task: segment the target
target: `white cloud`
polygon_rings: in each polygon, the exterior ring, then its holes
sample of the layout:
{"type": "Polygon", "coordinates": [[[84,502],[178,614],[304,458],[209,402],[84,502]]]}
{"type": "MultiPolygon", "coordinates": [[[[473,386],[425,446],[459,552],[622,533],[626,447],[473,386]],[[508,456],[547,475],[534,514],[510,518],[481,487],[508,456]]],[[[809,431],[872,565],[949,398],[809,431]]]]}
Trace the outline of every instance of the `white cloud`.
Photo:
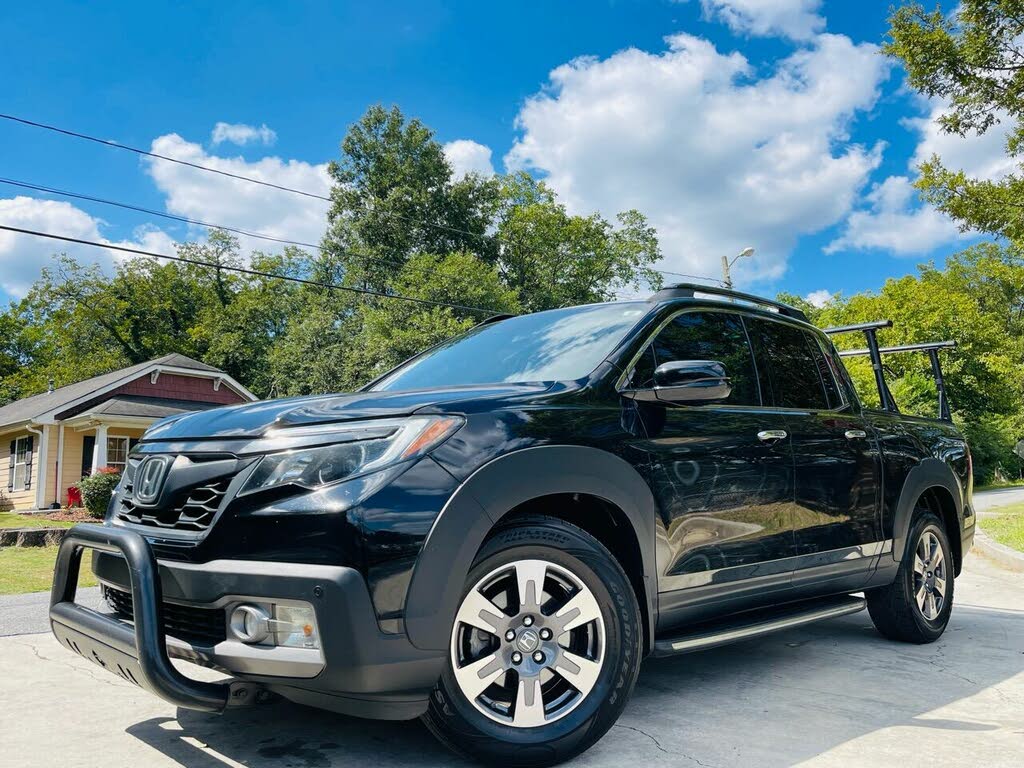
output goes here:
{"type": "Polygon", "coordinates": [[[809,40],[825,29],[825,20],[818,12],[822,0],[700,0],[705,17],[722,21],[736,33],[758,36],[781,36],[800,41],[809,40]]]}
{"type": "MultiPolygon", "coordinates": [[[[327,201],[207,172],[178,164],[154,159],[146,159],[145,168],[165,197],[166,208],[171,213],[207,222],[263,233],[270,236],[314,244],[318,243],[326,227],[327,201]]],[[[176,134],[168,134],[153,140],[151,148],[153,152],[245,177],[325,196],[329,194],[330,185],[325,164],[311,164],[303,161],[266,157],[251,162],[241,158],[226,158],[207,153],[201,145],[186,140],[176,134]]],[[[241,250],[280,251],[281,245],[241,235],[241,250]]]]}
{"type": "Polygon", "coordinates": [[[267,146],[272,145],[277,139],[276,133],[265,124],[258,127],[242,124],[233,124],[222,122],[217,122],[211,134],[211,140],[214,145],[227,142],[242,146],[252,143],[257,143],[267,146]]]}
{"type": "Polygon", "coordinates": [[[443,148],[446,157],[453,169],[455,178],[460,178],[469,173],[477,173],[486,177],[495,173],[492,162],[492,151],[490,147],[471,140],[461,139],[446,143],[443,148]]]}
{"type": "Polygon", "coordinates": [[[846,249],[876,249],[885,250],[899,256],[915,256],[927,253],[962,236],[957,227],[948,217],[931,207],[915,204],[917,194],[907,176],[890,176],[881,183],[875,185],[866,197],[870,208],[850,213],[843,234],[825,248],[825,253],[834,253],[846,249]]]}
{"type": "MultiPolygon", "coordinates": [[[[258,232],[279,238],[317,244],[326,226],[327,201],[255,184],[156,159],[146,159],[143,166],[165,197],[166,211],[197,220],[258,232]]],[[[9,225],[173,255],[176,242],[153,224],[137,228],[127,240],[111,240],[103,235],[106,223],[67,202],[21,196],[10,199],[0,199],[0,221],[9,225]]],[[[206,152],[199,143],[189,142],[174,133],[155,138],[151,147],[153,152],[238,175],[326,196],[331,189],[325,164],[317,165],[295,160],[267,157],[250,162],[240,158],[224,158],[206,152]]],[[[0,290],[16,297],[24,294],[56,253],[65,252],[108,269],[120,259],[131,258],[123,253],[0,231],[0,290]]],[[[253,250],[280,252],[282,245],[248,236],[239,236],[243,255],[253,250]]],[[[208,230],[199,226],[190,231],[190,238],[201,239],[208,230]]]]}
{"type": "Polygon", "coordinates": [[[808,294],[803,298],[813,306],[819,308],[826,306],[833,296],[833,292],[826,289],[819,289],[808,294]]]}
{"type": "MultiPolygon", "coordinates": [[[[898,256],[919,256],[927,254],[944,245],[950,245],[968,238],[948,216],[921,202],[909,176],[894,175],[875,185],[865,199],[869,206],[850,214],[841,236],[828,245],[824,251],[831,253],[847,249],[875,249],[889,251],[898,256]]],[[[926,103],[927,115],[902,121],[904,126],[918,133],[918,144],[909,165],[911,172],[934,155],[938,155],[946,168],[964,171],[970,177],[993,180],[999,179],[1016,168],[1014,161],[1005,154],[1006,129],[1004,122],[983,135],[962,137],[942,132],[937,120],[947,106],[941,102],[926,103]]]]}
{"type": "Polygon", "coordinates": [[[1013,120],[1004,113],[996,113],[1002,121],[980,136],[970,134],[964,137],[943,132],[937,120],[947,110],[947,104],[934,102],[927,105],[928,115],[902,121],[904,126],[919,133],[919,142],[910,164],[915,167],[937,155],[941,158],[944,166],[951,169],[965,171],[968,176],[992,180],[998,179],[1015,170],[1017,164],[1006,154],[1006,139],[1013,120]]]}
{"type": "MultiPolygon", "coordinates": [[[[104,237],[101,232],[103,222],[67,202],[19,196],[9,199],[0,199],[0,221],[7,225],[81,239],[131,247],[163,254],[174,255],[174,241],[163,232],[153,227],[139,228],[130,240],[114,241],[104,237]]],[[[108,270],[118,260],[131,257],[124,253],[0,230],[0,289],[15,297],[23,296],[38,277],[42,268],[52,263],[52,257],[60,252],[75,256],[88,263],[95,262],[108,270]]]]}
{"type": "Polygon", "coordinates": [[[868,148],[848,143],[847,125],[856,114],[873,106],[889,66],[873,44],[854,45],[846,36],[823,35],[779,62],[773,74],[760,80],[742,54],[722,54],[709,42],[683,33],[667,38],[668,50],[655,54],[629,48],[606,59],[580,58],[552,71],[548,88],[526,101],[516,121],[522,133],[505,160],[509,168],[531,168],[542,172],[574,212],[602,211],[606,215],[631,206],[645,212],[658,230],[667,269],[706,275],[718,274],[721,255],[735,253],[753,243],[758,254],[735,265],[740,282],[778,277],[784,272],[787,256],[801,235],[821,231],[845,217],[879,159],[881,147],[868,148]]]}

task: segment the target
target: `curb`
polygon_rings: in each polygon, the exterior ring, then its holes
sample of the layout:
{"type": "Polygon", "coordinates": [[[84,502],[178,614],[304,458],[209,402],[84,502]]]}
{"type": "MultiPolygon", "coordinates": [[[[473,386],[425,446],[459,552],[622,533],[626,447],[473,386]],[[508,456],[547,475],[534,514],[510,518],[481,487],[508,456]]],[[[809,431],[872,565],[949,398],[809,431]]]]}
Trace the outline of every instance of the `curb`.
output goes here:
{"type": "Polygon", "coordinates": [[[993,561],[999,566],[1012,571],[1024,573],[1024,552],[1020,552],[997,542],[990,537],[978,527],[975,532],[974,550],[986,558],[993,561]]]}
{"type": "Polygon", "coordinates": [[[0,529],[0,547],[40,547],[59,544],[62,540],[68,529],[64,528],[27,528],[23,529],[0,529]]]}

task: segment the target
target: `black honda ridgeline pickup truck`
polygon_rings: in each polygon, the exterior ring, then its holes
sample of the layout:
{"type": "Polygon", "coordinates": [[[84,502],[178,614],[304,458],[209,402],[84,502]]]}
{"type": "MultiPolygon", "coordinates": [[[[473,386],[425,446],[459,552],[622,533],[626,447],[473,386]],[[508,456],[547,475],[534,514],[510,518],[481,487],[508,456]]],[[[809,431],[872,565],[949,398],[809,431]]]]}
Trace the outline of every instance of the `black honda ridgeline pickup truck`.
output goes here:
{"type": "Polygon", "coordinates": [[[154,425],[134,450],[103,525],[74,527],[60,548],[50,610],[52,631],[67,648],[180,707],[211,712],[279,697],[351,715],[398,720],[420,717],[445,744],[473,758],[506,766],[553,764],[584,751],[606,733],[624,709],[644,656],[691,652],[866,609],[880,633],[894,640],[924,644],[940,637],[950,617],[955,580],[973,538],[971,455],[949,418],[936,351],[949,342],[879,350],[874,332],[887,321],[831,330],[865,332],[883,407],[864,408],[830,338],[793,307],[735,292],[681,284],[640,300],[568,308],[490,320],[405,362],[356,393],[259,402],[172,417],[154,425]],[[900,415],[884,383],[880,353],[928,350],[939,387],[940,417],[927,419],[900,415]],[[111,612],[92,611],[74,603],[76,576],[86,548],[111,612]],[[173,656],[229,673],[222,684],[192,680],[170,664],[173,656]]]}

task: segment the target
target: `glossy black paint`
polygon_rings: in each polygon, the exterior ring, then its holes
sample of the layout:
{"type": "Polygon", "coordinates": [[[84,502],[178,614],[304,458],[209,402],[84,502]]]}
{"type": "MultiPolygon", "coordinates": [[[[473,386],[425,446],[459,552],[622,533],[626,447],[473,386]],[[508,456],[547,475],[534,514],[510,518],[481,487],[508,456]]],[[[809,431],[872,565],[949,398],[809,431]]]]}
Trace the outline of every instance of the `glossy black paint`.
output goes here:
{"type": "MultiPolygon", "coordinates": [[[[794,318],[718,301],[685,298],[654,302],[593,373],[579,380],[457,387],[426,391],[373,391],[262,402],[195,413],[161,423],[148,432],[135,452],[243,455],[270,428],[433,413],[460,415],[466,423],[427,457],[372,475],[312,492],[296,488],[237,498],[231,490],[208,534],[190,539],[144,530],[160,558],[200,563],[219,558],[349,566],[365,577],[381,629],[401,633],[412,580],[427,537],[455,493],[491,462],[521,451],[548,445],[595,449],[618,458],[621,485],[639,480],[651,491],[650,507],[640,511],[655,521],[655,539],[637,544],[654,550],[654,572],[638,574],[635,582],[648,591],[658,628],[718,613],[846,587],[834,580],[833,563],[820,554],[898,538],[897,508],[906,475],[924,459],[935,458],[951,468],[959,515],[970,500],[967,446],[951,424],[864,411],[842,380],[845,401],[832,409],[811,410],[780,407],[772,399],[766,361],[754,360],[742,405],[726,401],[683,405],[635,400],[624,396],[632,369],[653,338],[680,312],[726,313],[799,328],[830,344],[823,334],[794,318]],[[757,435],[766,430],[783,430],[786,437],[764,440],[757,435]],[[863,440],[845,436],[850,429],[865,431],[863,440]]],[[[886,555],[864,555],[852,568],[862,583],[886,555]]],[[[563,494],[580,493],[566,472],[563,494]]],[[[745,362],[720,358],[729,374],[745,362]]],[[[431,541],[429,546],[454,548],[466,542],[431,541]]],[[[515,478],[528,495],[531,476],[515,478]]],[[[452,572],[448,577],[460,585],[465,573],[452,572]]],[[[637,537],[636,526],[620,535],[637,537]]]]}

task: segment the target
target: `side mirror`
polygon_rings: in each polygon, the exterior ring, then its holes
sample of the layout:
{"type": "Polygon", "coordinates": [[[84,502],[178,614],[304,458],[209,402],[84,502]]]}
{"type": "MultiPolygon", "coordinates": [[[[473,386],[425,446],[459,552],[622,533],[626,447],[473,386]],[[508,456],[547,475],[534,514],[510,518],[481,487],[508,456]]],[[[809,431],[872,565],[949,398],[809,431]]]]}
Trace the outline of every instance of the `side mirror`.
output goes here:
{"type": "Polygon", "coordinates": [[[672,361],[661,364],[654,372],[654,388],[645,390],[633,390],[624,394],[638,400],[678,403],[703,403],[726,400],[731,393],[732,388],[724,366],[721,362],[692,360],[694,361],[672,361]]]}

